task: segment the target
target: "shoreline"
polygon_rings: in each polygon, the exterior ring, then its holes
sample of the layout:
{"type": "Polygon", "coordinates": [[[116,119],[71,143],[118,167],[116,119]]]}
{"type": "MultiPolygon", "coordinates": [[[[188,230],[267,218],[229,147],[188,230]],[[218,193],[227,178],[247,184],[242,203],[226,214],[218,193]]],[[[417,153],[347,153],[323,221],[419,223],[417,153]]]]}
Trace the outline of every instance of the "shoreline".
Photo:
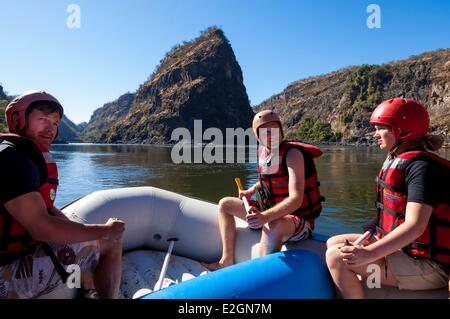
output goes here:
{"type": "MultiPolygon", "coordinates": [[[[128,142],[120,143],[106,143],[84,142],[72,142],[62,142],[52,143],[52,145],[102,145],[133,146],[152,146],[169,147],[173,147],[177,145],[177,143],[126,143],[128,142]]],[[[360,143],[356,142],[352,143],[332,142],[320,142],[298,141],[303,143],[310,144],[318,146],[333,146],[354,147],[358,147],[362,146],[367,147],[371,147],[378,146],[374,143],[360,143]]],[[[234,147],[238,148],[243,147],[247,148],[252,147],[256,147],[256,145],[250,145],[213,145],[219,147],[234,147]]],[[[202,146],[203,148],[211,144],[209,143],[204,143],[200,144],[185,144],[183,145],[194,147],[202,146]]]]}
{"type": "MultiPolygon", "coordinates": [[[[119,145],[126,146],[126,145],[133,146],[149,146],[172,147],[177,144],[161,143],[106,143],[84,142],[77,142],[66,141],[60,142],[52,143],[52,145],[114,145],[121,146],[119,145]]],[[[358,142],[350,142],[346,143],[342,142],[318,142],[300,141],[303,143],[310,144],[318,146],[330,146],[353,147],[375,147],[378,145],[374,143],[358,142]]],[[[450,143],[444,143],[441,149],[450,149],[450,143]]],[[[216,146],[229,147],[242,147],[242,145],[218,145],[216,146]]],[[[204,147],[209,145],[209,143],[203,143],[201,146],[204,147]]],[[[191,144],[191,146],[200,146],[201,144],[194,145],[191,144]]],[[[250,147],[250,145],[245,145],[246,148],[250,147]]]]}

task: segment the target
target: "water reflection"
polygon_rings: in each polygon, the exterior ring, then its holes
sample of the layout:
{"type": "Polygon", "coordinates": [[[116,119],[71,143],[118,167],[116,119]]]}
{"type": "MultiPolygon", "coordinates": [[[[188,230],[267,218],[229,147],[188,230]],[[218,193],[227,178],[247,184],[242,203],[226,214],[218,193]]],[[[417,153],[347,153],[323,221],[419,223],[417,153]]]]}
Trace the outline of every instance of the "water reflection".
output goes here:
{"type": "MultiPolygon", "coordinates": [[[[58,164],[60,175],[60,186],[55,204],[60,207],[92,192],[103,189],[138,186],[153,186],[214,202],[225,196],[235,196],[237,192],[233,177],[240,177],[245,186],[249,186],[257,181],[256,163],[229,164],[225,163],[209,164],[174,164],[171,159],[171,148],[163,146],[135,145],[107,145],[70,144],[52,146],[52,152],[58,164]]],[[[326,198],[325,208],[317,224],[317,231],[328,234],[333,234],[352,231],[360,231],[360,226],[375,215],[374,203],[374,179],[385,156],[377,147],[344,147],[328,146],[322,148],[324,155],[316,160],[322,193],[326,198]]],[[[446,150],[440,154],[449,158],[450,151],[446,150]]]]}

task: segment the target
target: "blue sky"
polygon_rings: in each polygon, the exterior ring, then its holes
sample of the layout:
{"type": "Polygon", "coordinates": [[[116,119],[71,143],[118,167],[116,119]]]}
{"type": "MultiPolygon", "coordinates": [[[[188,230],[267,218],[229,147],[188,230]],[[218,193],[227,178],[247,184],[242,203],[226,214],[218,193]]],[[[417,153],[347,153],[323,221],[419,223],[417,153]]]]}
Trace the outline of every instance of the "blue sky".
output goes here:
{"type": "Polygon", "coordinates": [[[94,0],[39,0],[0,0],[0,81],[10,94],[18,94],[28,89],[44,89],[55,95],[64,104],[67,116],[77,123],[88,120],[95,109],[129,91],[134,92],[150,75],[163,57],[175,44],[198,37],[200,31],[212,25],[221,27],[230,41],[243,72],[245,84],[252,106],[281,91],[291,82],[305,77],[327,73],[346,66],[367,63],[382,63],[405,58],[427,51],[450,47],[450,1],[384,1],[342,0],[338,1],[266,0],[94,0]],[[369,29],[365,23],[369,15],[365,10],[371,2],[381,7],[381,29],[369,29]],[[69,29],[66,23],[68,17],[67,8],[71,3],[79,5],[81,12],[81,28],[69,29]]]}

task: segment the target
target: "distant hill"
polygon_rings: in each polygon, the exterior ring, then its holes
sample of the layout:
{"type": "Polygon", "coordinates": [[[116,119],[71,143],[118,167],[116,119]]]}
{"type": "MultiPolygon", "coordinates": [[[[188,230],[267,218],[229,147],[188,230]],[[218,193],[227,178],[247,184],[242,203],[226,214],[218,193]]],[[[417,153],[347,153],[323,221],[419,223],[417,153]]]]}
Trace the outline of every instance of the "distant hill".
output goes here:
{"type": "Polygon", "coordinates": [[[5,93],[2,85],[0,85],[0,133],[6,133],[9,131],[8,130],[5,117],[5,109],[9,102],[9,99],[5,93]]]}
{"type": "Polygon", "coordinates": [[[0,100],[6,100],[7,98],[7,97],[3,89],[3,87],[4,86],[0,85],[0,100]]]}
{"type": "Polygon", "coordinates": [[[104,104],[103,107],[96,109],[91,117],[90,121],[85,126],[83,130],[83,139],[92,142],[105,142],[106,132],[121,120],[125,118],[129,111],[134,101],[134,94],[130,93],[124,94],[114,101],[104,104]]]}
{"type": "Polygon", "coordinates": [[[61,124],[59,128],[59,133],[57,139],[57,141],[75,142],[79,142],[81,141],[80,136],[81,132],[80,128],[64,115],[61,124]]]}
{"type": "Polygon", "coordinates": [[[364,65],[345,68],[325,75],[300,80],[291,84],[280,93],[274,95],[270,98],[255,107],[255,111],[266,109],[273,109],[281,115],[288,137],[314,141],[345,141],[350,142],[365,141],[371,136],[373,129],[369,122],[370,115],[375,107],[383,100],[401,96],[418,100],[426,106],[430,114],[432,127],[435,132],[449,134],[450,120],[450,49],[426,53],[401,61],[397,61],[381,65],[364,65]]]}
{"type": "Polygon", "coordinates": [[[193,136],[194,120],[202,120],[203,131],[212,126],[223,130],[237,127],[248,128],[251,124],[253,114],[243,82],[243,75],[229,42],[222,30],[212,27],[205,31],[196,39],[176,46],[166,55],[148,81],[142,84],[136,92],[123,95],[113,102],[105,104],[102,108],[95,111],[84,132],[84,138],[89,141],[117,143],[169,143],[173,129],[180,127],[187,128],[193,136]]]}
{"type": "Polygon", "coordinates": [[[87,122],[83,122],[77,125],[79,131],[82,132],[84,131],[87,125],[87,122]]]}

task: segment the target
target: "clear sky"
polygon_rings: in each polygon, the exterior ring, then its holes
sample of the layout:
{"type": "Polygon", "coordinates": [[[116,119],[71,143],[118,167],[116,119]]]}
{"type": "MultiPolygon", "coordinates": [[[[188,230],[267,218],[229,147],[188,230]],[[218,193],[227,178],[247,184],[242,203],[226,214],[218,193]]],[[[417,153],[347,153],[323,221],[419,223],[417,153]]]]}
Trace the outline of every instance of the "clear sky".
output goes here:
{"type": "Polygon", "coordinates": [[[243,72],[245,85],[252,105],[256,105],[272,95],[282,91],[289,83],[305,77],[327,73],[346,66],[367,63],[382,63],[405,58],[427,51],[450,47],[450,1],[386,0],[338,0],[332,1],[266,0],[71,0],[0,0],[0,80],[8,94],[18,94],[28,89],[44,89],[53,94],[64,104],[67,116],[76,123],[88,120],[95,109],[129,91],[133,92],[147,79],[164,56],[175,44],[195,38],[201,31],[212,25],[221,27],[230,41],[243,72]],[[379,4],[381,11],[381,28],[369,29],[366,22],[371,13],[366,11],[369,4],[379,4]],[[67,28],[67,20],[70,15],[67,11],[69,4],[78,4],[80,9],[80,28],[67,28]]]}

